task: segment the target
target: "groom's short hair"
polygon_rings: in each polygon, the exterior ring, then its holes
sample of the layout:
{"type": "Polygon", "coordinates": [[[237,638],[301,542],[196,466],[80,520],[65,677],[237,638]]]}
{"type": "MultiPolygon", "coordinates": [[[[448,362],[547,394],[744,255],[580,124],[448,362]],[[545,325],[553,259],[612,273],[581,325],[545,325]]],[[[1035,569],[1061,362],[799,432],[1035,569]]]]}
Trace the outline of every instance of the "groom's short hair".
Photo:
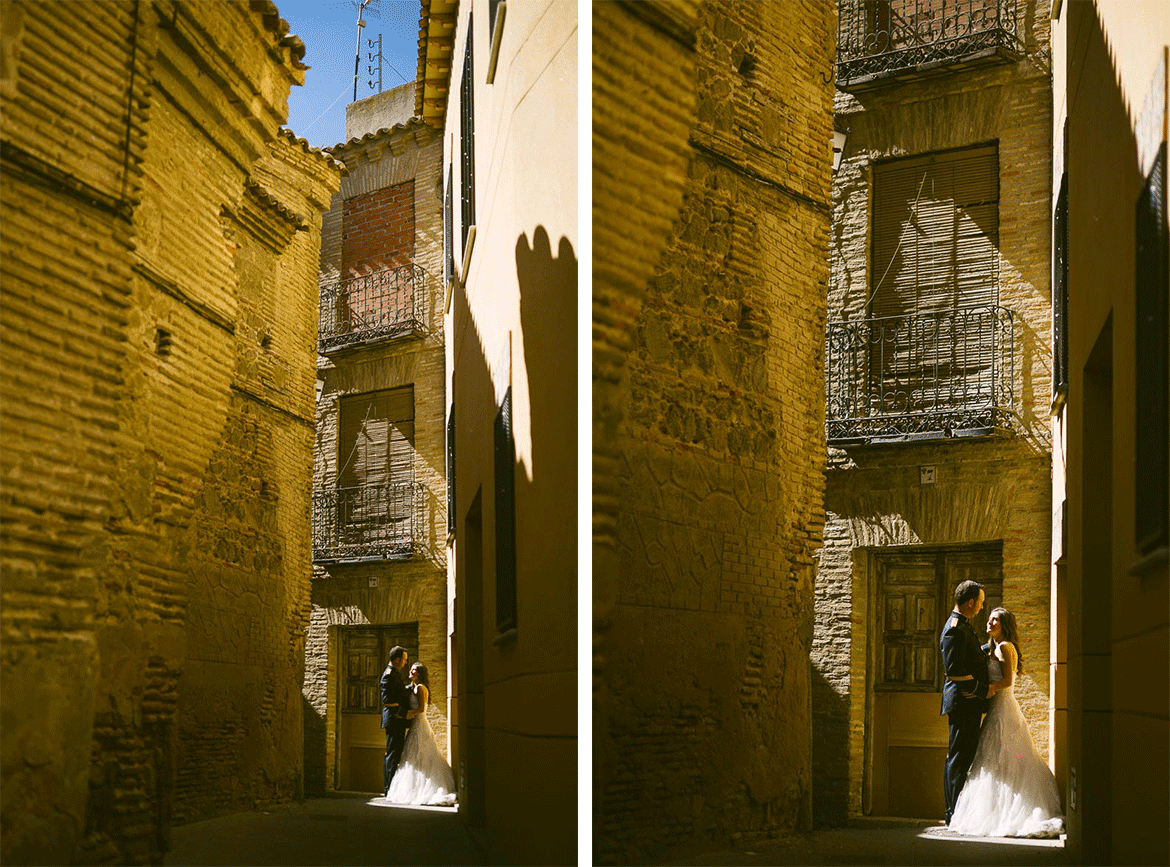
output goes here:
{"type": "Polygon", "coordinates": [[[397,644],[391,649],[389,657],[390,661],[392,662],[404,655],[408,652],[406,648],[397,644]]]}
{"type": "Polygon", "coordinates": [[[955,590],[954,597],[956,606],[961,606],[968,601],[976,599],[981,591],[984,591],[984,586],[978,582],[973,580],[967,580],[960,583],[955,590]]]}

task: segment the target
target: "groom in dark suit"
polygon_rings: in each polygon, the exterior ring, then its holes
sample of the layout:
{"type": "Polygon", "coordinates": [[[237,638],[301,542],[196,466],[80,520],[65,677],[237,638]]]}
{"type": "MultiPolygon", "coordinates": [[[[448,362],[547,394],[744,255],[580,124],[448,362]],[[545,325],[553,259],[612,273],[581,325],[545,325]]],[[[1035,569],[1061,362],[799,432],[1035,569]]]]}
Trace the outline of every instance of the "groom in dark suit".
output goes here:
{"type": "Polygon", "coordinates": [[[970,620],[982,610],[986,596],[983,586],[976,581],[964,581],[957,586],[954,594],[955,606],[944,627],[940,640],[945,676],[941,713],[948,715],[949,743],[944,772],[945,818],[949,824],[975,754],[983,715],[987,711],[988,681],[987,664],[983,649],[970,620]]]}
{"type": "Polygon", "coordinates": [[[384,796],[388,793],[389,787],[400,760],[409,724],[406,716],[409,709],[409,697],[401,673],[408,661],[408,652],[403,646],[396,646],[391,649],[389,662],[380,681],[380,689],[382,705],[382,720],[381,725],[386,734],[386,749],[384,763],[384,796]]]}

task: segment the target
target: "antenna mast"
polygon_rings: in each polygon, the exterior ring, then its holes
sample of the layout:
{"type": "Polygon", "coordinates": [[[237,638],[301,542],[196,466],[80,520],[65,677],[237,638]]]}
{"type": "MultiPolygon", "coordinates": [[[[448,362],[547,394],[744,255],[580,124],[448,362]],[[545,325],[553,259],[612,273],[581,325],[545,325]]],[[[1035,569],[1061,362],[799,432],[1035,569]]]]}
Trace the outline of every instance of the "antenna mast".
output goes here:
{"type": "Polygon", "coordinates": [[[362,28],[366,27],[366,22],[363,20],[364,10],[371,0],[360,0],[359,7],[359,17],[357,23],[357,40],[355,48],[355,59],[354,82],[353,101],[357,101],[357,93],[359,72],[360,56],[360,48],[362,28]]]}
{"type": "MultiPolygon", "coordinates": [[[[375,54],[371,52],[368,55],[368,60],[372,63],[376,57],[378,65],[377,71],[378,79],[377,93],[381,93],[383,88],[382,81],[382,62],[383,58],[382,49],[382,34],[379,34],[377,42],[378,52],[375,54]]],[[[368,47],[372,49],[375,44],[373,40],[366,39],[368,47]]],[[[367,70],[368,74],[372,76],[373,72],[373,67],[368,65],[367,70]]],[[[373,82],[371,78],[367,85],[373,90],[373,82]]]]}

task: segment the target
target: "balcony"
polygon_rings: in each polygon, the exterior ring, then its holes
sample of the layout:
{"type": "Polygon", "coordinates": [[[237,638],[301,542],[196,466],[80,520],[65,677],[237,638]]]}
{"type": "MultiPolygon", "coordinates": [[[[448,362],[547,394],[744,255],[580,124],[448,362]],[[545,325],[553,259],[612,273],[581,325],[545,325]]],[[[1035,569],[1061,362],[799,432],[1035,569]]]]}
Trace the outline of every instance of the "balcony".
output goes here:
{"type": "Polygon", "coordinates": [[[837,86],[842,91],[857,92],[879,85],[888,79],[900,79],[929,74],[952,66],[1015,61],[1023,54],[1023,48],[1018,32],[1018,0],[839,0],[837,86]]]}
{"type": "Polygon", "coordinates": [[[416,481],[319,490],[314,492],[312,504],[312,525],[313,557],[315,563],[359,562],[392,559],[411,559],[424,540],[424,490],[416,481]]]}
{"type": "Polygon", "coordinates": [[[826,438],[830,445],[891,442],[970,436],[987,436],[1006,429],[1014,407],[1014,328],[1012,311],[998,306],[984,306],[908,316],[832,322],[827,325],[826,362],[826,438]]]}
{"type": "Polygon", "coordinates": [[[319,335],[319,351],[324,355],[377,342],[423,334],[425,320],[426,276],[422,267],[411,264],[397,267],[384,268],[348,278],[327,280],[320,284],[319,335]]]}

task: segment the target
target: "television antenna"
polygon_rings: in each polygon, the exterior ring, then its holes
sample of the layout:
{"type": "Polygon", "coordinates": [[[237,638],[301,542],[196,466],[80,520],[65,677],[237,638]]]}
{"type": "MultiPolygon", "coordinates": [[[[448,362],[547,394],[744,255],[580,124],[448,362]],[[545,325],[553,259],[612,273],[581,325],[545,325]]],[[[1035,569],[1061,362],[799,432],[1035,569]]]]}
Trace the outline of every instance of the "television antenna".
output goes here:
{"type": "MultiPolygon", "coordinates": [[[[355,63],[353,83],[353,100],[357,101],[357,93],[359,73],[360,57],[360,48],[362,36],[362,30],[366,25],[364,15],[368,7],[373,0],[355,0],[351,5],[356,5],[358,10],[357,31],[357,40],[355,48],[355,63]]],[[[380,17],[376,9],[369,9],[370,13],[376,17],[380,17]]]]}

